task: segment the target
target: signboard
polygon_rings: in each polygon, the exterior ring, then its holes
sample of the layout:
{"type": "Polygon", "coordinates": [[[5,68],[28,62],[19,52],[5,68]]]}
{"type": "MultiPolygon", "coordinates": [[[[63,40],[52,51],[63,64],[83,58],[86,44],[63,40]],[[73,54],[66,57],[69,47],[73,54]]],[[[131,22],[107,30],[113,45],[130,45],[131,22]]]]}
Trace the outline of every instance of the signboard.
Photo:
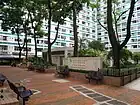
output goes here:
{"type": "Polygon", "coordinates": [[[99,69],[97,68],[102,69],[103,65],[103,62],[101,58],[99,57],[72,57],[70,58],[64,58],[63,61],[63,65],[69,65],[67,66],[71,69],[82,70],[92,71],[96,71],[99,69]]]}

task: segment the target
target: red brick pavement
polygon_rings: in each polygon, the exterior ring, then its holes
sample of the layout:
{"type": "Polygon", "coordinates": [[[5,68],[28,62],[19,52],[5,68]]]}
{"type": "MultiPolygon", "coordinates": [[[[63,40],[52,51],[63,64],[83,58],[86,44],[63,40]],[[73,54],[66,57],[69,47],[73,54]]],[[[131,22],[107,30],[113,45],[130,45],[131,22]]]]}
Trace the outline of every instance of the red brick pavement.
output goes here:
{"type": "MultiPolygon", "coordinates": [[[[98,92],[102,93],[109,96],[128,103],[132,105],[140,105],[139,101],[140,99],[140,92],[135,90],[128,89],[123,87],[115,87],[104,85],[96,85],[93,81],[90,85],[88,82],[85,78],[81,79],[83,78],[77,79],[72,76],[68,78],[67,79],[71,82],[63,83],[59,83],[51,81],[57,79],[59,79],[55,77],[53,73],[49,72],[43,73],[38,73],[30,71],[25,70],[27,69],[22,69],[14,67],[8,67],[4,66],[6,67],[0,67],[0,72],[2,73],[10,79],[11,81],[16,82],[26,79],[30,80],[25,83],[26,87],[31,89],[35,89],[41,91],[41,93],[33,95],[30,99],[27,105],[92,105],[96,103],[95,100],[92,100],[83,96],[80,94],[70,89],[69,86],[76,85],[82,85],[91,89],[93,89],[98,92]]],[[[8,86],[6,83],[5,86],[8,86]]]]}

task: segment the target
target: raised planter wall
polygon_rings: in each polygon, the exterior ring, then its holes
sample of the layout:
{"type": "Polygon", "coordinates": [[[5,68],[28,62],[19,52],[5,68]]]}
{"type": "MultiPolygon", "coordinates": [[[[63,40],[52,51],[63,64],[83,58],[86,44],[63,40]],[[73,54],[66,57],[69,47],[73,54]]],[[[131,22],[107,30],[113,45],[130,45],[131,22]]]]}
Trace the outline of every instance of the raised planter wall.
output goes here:
{"type": "MultiPolygon", "coordinates": [[[[103,84],[114,86],[115,86],[119,87],[127,84],[136,79],[136,75],[134,74],[132,74],[130,78],[130,74],[129,76],[124,76],[124,80],[123,82],[123,77],[116,77],[108,76],[104,76],[103,84]]],[[[82,81],[88,82],[85,77],[85,73],[75,72],[70,72],[70,76],[74,79],[82,81]]],[[[137,78],[139,78],[140,76],[140,74],[137,74],[137,78]]]]}
{"type": "Polygon", "coordinates": [[[103,83],[107,85],[117,86],[121,86],[121,78],[119,77],[114,77],[108,76],[104,76],[104,78],[103,83]]]}
{"type": "MultiPolygon", "coordinates": [[[[123,80],[123,77],[116,77],[108,76],[104,76],[104,81],[103,79],[104,84],[115,86],[122,86],[127,84],[133,81],[134,80],[136,80],[136,74],[131,74],[133,75],[126,76],[125,75],[123,80]]],[[[137,74],[137,78],[139,78],[140,76],[140,74],[137,74]]]]}

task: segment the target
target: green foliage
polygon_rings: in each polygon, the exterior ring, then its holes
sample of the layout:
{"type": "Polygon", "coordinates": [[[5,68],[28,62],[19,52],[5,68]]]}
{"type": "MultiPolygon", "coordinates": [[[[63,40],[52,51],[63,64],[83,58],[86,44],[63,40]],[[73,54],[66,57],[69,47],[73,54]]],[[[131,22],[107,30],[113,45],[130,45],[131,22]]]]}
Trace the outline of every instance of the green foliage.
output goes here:
{"type": "Polygon", "coordinates": [[[134,54],[133,52],[132,60],[134,60],[137,65],[140,59],[140,53],[139,52],[135,52],[134,54]]]}
{"type": "Polygon", "coordinates": [[[11,63],[11,62],[7,60],[8,61],[0,61],[0,65],[10,65],[11,63]]]}
{"type": "MultiPolygon", "coordinates": [[[[132,58],[132,52],[127,49],[122,49],[120,52],[120,57],[122,61],[128,61],[129,58],[132,58]]],[[[112,50],[108,52],[107,58],[109,59],[113,57],[112,50]]]]}
{"type": "Polygon", "coordinates": [[[45,62],[47,62],[47,52],[42,52],[42,56],[45,62]]]}
{"type": "Polygon", "coordinates": [[[87,73],[91,71],[82,70],[72,69],[71,69],[70,68],[70,72],[74,72],[83,73],[87,73]]]}
{"type": "Polygon", "coordinates": [[[78,38],[79,40],[78,39],[79,46],[79,50],[87,48],[86,42],[87,44],[88,40],[85,38],[78,38]]]}
{"type": "Polygon", "coordinates": [[[27,34],[29,28],[27,28],[29,25],[28,21],[29,22],[26,15],[27,15],[27,14],[23,7],[24,7],[24,2],[23,2],[19,0],[9,0],[9,2],[8,3],[4,3],[5,7],[4,5],[2,9],[1,7],[1,16],[0,20],[2,20],[1,27],[2,25],[2,28],[4,31],[11,30],[12,35],[13,34],[16,34],[17,35],[17,39],[19,50],[19,60],[21,60],[21,52],[25,45],[25,43],[27,40],[26,36],[23,40],[23,43],[20,42],[21,38],[20,36],[21,32],[22,34],[24,33],[25,35],[25,29],[27,34]]]}
{"type": "Polygon", "coordinates": [[[96,40],[98,41],[95,40],[93,41],[88,43],[88,47],[96,50],[104,51],[105,49],[104,43],[103,45],[100,41],[96,40]]]}
{"type": "Polygon", "coordinates": [[[103,57],[104,56],[104,52],[100,51],[101,50],[89,49],[83,49],[79,51],[79,56],[82,57],[103,57]]]}
{"type": "MultiPolygon", "coordinates": [[[[131,59],[132,57],[132,52],[127,49],[123,49],[120,51],[120,55],[121,67],[124,67],[128,65],[132,64],[132,63],[128,61],[130,57],[131,59]]],[[[109,59],[113,58],[112,50],[108,52],[107,59],[109,59]]]]}

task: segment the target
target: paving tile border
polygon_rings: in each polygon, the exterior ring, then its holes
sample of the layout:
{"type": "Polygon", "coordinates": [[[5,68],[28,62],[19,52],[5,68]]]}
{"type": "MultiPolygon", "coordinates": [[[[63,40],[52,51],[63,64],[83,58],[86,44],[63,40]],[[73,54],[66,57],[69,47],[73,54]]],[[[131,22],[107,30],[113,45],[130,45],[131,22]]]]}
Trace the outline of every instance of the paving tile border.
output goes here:
{"type": "Polygon", "coordinates": [[[93,105],[131,105],[127,103],[120,100],[118,100],[109,96],[103,94],[96,91],[92,89],[90,89],[82,85],[76,85],[68,87],[75,91],[86,97],[96,101],[96,104],[93,105]]]}
{"type": "Polygon", "coordinates": [[[41,91],[35,89],[31,89],[29,90],[34,91],[33,94],[33,95],[41,93],[41,91]]]}

